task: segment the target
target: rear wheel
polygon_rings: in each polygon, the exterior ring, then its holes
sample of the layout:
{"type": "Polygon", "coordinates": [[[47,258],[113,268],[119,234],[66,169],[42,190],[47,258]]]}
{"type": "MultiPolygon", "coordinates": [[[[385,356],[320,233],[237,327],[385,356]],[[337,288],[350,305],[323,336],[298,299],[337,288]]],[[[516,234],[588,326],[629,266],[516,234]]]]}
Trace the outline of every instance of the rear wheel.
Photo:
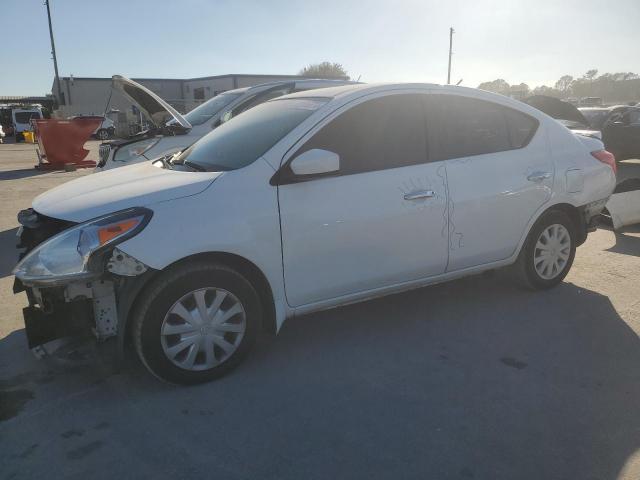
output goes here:
{"type": "Polygon", "coordinates": [[[162,274],[143,294],[135,313],[133,333],[137,352],[144,365],[158,378],[174,383],[193,384],[209,381],[228,373],[246,356],[255,341],[261,319],[261,310],[258,296],[251,284],[237,272],[223,265],[188,263],[162,274]]]}
{"type": "Polygon", "coordinates": [[[567,275],[572,265],[575,255],[575,242],[574,227],[568,215],[561,211],[551,211],[538,220],[530,232],[514,267],[521,283],[528,287],[536,289],[545,289],[553,287],[560,283],[567,275]]]}
{"type": "Polygon", "coordinates": [[[110,138],[110,134],[108,130],[104,129],[99,129],[96,135],[100,140],[106,140],[110,138]]]}

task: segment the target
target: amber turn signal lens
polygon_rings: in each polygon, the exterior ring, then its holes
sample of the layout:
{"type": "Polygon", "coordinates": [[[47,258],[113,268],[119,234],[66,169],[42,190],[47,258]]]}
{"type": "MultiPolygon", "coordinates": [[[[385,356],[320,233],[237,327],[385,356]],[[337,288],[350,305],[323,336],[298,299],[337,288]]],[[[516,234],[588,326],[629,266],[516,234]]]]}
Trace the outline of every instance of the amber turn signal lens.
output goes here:
{"type": "Polygon", "coordinates": [[[112,224],[102,227],[98,231],[98,235],[100,246],[104,245],[106,243],[114,238],[119,236],[136,227],[140,223],[140,219],[128,219],[123,221],[112,224]]]}

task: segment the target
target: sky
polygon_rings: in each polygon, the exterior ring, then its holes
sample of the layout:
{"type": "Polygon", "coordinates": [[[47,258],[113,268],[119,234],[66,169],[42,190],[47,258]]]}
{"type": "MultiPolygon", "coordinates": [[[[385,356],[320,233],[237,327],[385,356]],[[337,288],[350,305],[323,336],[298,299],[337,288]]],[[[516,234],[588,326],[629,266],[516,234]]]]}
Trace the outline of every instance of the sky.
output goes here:
{"type": "MultiPolygon", "coordinates": [[[[117,74],[133,77],[186,78],[233,73],[295,74],[307,64],[325,61],[341,63],[352,78],[367,82],[446,82],[449,27],[455,28],[452,82],[476,88],[480,82],[502,78],[513,84],[524,82],[532,87],[543,84],[552,85],[562,75],[582,76],[588,69],[597,68],[599,72],[640,71],[640,0],[617,0],[611,3],[600,0],[397,0],[325,0],[321,1],[263,0],[50,0],[60,75],[107,77],[117,74]]],[[[0,18],[4,40],[0,55],[0,95],[42,95],[51,91],[53,72],[44,0],[0,0],[0,18]]]]}

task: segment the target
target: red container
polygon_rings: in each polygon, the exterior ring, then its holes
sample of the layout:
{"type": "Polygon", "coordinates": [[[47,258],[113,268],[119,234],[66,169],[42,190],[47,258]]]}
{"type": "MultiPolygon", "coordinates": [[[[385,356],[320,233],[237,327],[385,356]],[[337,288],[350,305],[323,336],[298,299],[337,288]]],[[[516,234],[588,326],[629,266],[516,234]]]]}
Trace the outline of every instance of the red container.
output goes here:
{"type": "Polygon", "coordinates": [[[53,169],[65,169],[65,165],[72,164],[79,168],[96,166],[96,161],[84,160],[90,151],[82,148],[102,122],[100,118],[77,118],[70,120],[46,119],[34,120],[35,131],[40,150],[40,163],[36,168],[53,169]]]}

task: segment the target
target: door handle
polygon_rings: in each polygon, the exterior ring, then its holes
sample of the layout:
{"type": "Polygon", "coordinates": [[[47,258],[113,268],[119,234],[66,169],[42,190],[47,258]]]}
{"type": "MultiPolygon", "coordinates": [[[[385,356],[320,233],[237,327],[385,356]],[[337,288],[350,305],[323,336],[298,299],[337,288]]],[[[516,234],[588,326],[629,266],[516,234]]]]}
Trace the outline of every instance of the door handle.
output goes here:
{"type": "Polygon", "coordinates": [[[425,198],[431,198],[435,196],[435,192],[431,190],[420,190],[422,191],[417,191],[410,193],[404,195],[404,199],[410,201],[408,200],[413,200],[425,198]]]}
{"type": "Polygon", "coordinates": [[[527,176],[527,180],[534,182],[540,182],[551,177],[552,174],[549,172],[533,172],[527,176]]]}

